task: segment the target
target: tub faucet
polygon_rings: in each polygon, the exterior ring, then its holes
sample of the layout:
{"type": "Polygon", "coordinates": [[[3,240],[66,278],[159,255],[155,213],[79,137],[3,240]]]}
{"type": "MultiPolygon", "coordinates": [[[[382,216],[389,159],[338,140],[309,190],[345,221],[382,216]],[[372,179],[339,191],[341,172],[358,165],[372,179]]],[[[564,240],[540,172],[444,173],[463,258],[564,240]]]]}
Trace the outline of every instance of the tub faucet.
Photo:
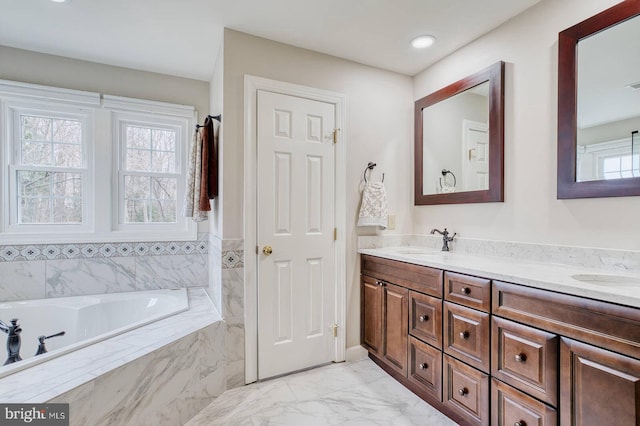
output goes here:
{"type": "Polygon", "coordinates": [[[435,234],[436,232],[442,235],[443,237],[443,242],[442,251],[450,251],[448,244],[449,242],[453,241],[454,237],[458,234],[454,233],[451,237],[449,237],[449,233],[445,227],[443,232],[439,230],[434,228],[430,232],[430,234],[435,234]]]}
{"type": "Polygon", "coordinates": [[[8,334],[6,345],[8,357],[4,365],[11,364],[22,360],[19,353],[21,345],[21,339],[20,334],[22,331],[21,327],[17,324],[18,320],[19,319],[11,319],[11,324],[9,325],[0,320],[0,330],[8,334]]]}
{"type": "Polygon", "coordinates": [[[43,354],[47,352],[47,350],[45,346],[45,340],[54,337],[62,336],[65,335],[65,331],[64,331],[48,336],[39,336],[38,338],[39,344],[35,356],[43,354]]]}

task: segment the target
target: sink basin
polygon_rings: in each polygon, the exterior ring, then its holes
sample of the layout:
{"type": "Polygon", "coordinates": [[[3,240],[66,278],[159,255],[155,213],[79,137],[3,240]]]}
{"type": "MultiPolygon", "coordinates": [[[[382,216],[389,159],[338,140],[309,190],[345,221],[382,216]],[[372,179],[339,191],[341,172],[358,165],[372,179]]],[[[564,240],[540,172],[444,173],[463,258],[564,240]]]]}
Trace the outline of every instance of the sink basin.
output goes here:
{"type": "Polygon", "coordinates": [[[403,248],[401,249],[393,250],[394,253],[400,254],[404,254],[421,255],[429,254],[430,251],[424,250],[426,249],[414,248],[403,248]]]}
{"type": "Polygon", "coordinates": [[[578,274],[570,276],[577,280],[588,284],[607,287],[640,287],[640,278],[635,277],[611,275],[599,274],[578,274]]]}

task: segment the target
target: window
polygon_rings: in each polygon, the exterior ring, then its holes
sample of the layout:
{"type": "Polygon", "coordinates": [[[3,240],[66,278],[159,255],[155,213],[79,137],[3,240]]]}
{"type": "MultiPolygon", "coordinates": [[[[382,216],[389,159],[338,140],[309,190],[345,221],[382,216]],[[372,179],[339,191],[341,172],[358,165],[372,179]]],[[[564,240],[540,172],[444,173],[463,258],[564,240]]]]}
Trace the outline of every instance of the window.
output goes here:
{"type": "Polygon", "coordinates": [[[0,80],[0,159],[0,196],[4,207],[0,212],[0,236],[4,243],[29,243],[107,241],[192,240],[196,238],[197,225],[181,216],[184,191],[188,133],[194,123],[194,111],[191,107],[11,82],[0,80]]]}
{"type": "Polygon", "coordinates": [[[7,110],[9,160],[8,201],[8,227],[13,230],[21,230],[28,233],[50,232],[53,225],[64,228],[65,232],[86,231],[91,224],[91,220],[88,216],[87,204],[92,202],[87,188],[90,181],[87,165],[89,118],[91,114],[90,110],[75,109],[71,110],[60,105],[42,103],[36,108],[29,104],[11,103],[7,110]]]}
{"type": "Polygon", "coordinates": [[[126,229],[129,224],[175,224],[179,221],[178,206],[181,199],[183,182],[180,171],[182,152],[180,147],[184,145],[183,128],[177,123],[172,125],[170,120],[152,121],[153,117],[144,117],[146,121],[136,120],[124,114],[116,117],[120,140],[119,171],[118,211],[120,229],[126,229]]]}

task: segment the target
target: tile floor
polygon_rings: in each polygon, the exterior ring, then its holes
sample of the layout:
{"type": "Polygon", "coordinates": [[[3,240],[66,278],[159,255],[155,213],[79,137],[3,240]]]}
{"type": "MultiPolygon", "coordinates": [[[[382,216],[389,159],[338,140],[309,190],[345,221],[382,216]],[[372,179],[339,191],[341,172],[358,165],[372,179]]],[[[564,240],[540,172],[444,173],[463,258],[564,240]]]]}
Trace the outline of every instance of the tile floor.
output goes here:
{"type": "Polygon", "coordinates": [[[186,426],[207,426],[212,425],[239,426],[276,425],[309,426],[339,425],[362,426],[422,425],[435,426],[456,425],[452,421],[423,401],[388,375],[368,358],[356,362],[335,364],[230,390],[224,393],[188,422],[186,426]]]}

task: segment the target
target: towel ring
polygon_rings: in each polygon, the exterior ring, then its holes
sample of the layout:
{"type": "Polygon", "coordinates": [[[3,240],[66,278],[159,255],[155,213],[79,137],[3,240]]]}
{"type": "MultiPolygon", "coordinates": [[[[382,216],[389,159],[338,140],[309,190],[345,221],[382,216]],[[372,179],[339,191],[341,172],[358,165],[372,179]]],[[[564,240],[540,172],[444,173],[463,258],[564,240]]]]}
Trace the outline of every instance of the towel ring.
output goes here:
{"type": "Polygon", "coordinates": [[[451,174],[452,175],[454,180],[453,187],[454,189],[456,186],[457,182],[455,174],[449,170],[445,169],[442,169],[441,174],[443,175],[439,179],[440,188],[443,188],[443,177],[445,180],[445,185],[446,183],[446,178],[447,174],[451,174]]]}
{"type": "MultiPolygon", "coordinates": [[[[369,162],[367,166],[364,170],[364,171],[363,175],[365,183],[369,182],[367,180],[366,174],[368,169],[369,170],[372,171],[377,165],[376,163],[370,162],[369,162]]],[[[381,182],[384,182],[384,179],[385,175],[383,172],[381,182]]]]}

